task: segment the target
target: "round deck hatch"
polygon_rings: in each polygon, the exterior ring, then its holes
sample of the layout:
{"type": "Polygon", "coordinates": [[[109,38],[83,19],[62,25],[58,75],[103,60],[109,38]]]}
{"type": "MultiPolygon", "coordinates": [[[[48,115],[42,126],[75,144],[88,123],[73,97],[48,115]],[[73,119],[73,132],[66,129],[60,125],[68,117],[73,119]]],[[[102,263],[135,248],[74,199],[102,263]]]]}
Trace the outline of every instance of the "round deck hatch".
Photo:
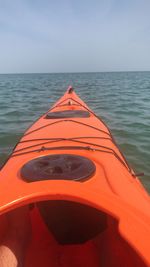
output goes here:
{"type": "Polygon", "coordinates": [[[21,169],[21,175],[24,180],[28,182],[32,182],[46,180],[69,180],[82,181],[86,179],[89,179],[95,172],[96,168],[94,163],[89,159],[85,157],[77,155],[69,154],[53,154],[55,155],[50,155],[34,159],[26,163],[21,169]]]}

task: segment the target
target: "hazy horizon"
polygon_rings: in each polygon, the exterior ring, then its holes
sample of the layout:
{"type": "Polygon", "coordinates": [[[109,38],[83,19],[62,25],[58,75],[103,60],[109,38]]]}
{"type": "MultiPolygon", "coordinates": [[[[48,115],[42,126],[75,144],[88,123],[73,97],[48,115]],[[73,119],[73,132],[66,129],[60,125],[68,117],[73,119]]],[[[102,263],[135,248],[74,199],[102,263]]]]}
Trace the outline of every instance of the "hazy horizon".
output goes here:
{"type": "Polygon", "coordinates": [[[140,72],[138,73],[145,72],[150,72],[150,70],[126,70],[128,71],[124,70],[119,70],[117,71],[87,71],[75,72],[77,71],[73,72],[18,72],[14,73],[16,72],[12,73],[14,72],[6,73],[0,73],[0,75],[17,75],[21,74],[19,75],[30,74],[89,74],[87,73],[91,74],[94,73],[92,74],[101,73],[133,73],[131,72],[136,73],[140,72]]]}
{"type": "Polygon", "coordinates": [[[150,55],[149,51],[150,45],[150,15],[149,17],[150,4],[150,0],[134,0],[130,1],[108,0],[82,1],[76,0],[51,1],[53,0],[34,1],[24,0],[4,1],[0,0],[0,74],[48,73],[60,73],[115,72],[150,71],[150,55]]]}

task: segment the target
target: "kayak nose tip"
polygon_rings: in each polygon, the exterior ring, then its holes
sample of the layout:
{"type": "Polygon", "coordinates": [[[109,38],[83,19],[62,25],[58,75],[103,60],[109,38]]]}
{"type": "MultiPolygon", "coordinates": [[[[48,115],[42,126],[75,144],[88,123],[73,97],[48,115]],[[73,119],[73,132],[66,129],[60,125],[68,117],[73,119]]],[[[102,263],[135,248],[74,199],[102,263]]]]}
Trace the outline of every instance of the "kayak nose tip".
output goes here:
{"type": "Polygon", "coordinates": [[[67,93],[70,94],[74,91],[74,88],[70,85],[68,88],[67,93]]]}

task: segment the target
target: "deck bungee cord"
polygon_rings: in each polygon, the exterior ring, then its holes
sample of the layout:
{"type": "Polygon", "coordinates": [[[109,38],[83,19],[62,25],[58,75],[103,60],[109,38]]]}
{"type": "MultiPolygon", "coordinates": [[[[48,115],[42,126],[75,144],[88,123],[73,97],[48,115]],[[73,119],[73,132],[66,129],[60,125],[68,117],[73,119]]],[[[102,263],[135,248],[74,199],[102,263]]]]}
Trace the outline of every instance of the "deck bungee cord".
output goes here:
{"type": "MultiPolygon", "coordinates": [[[[24,155],[21,153],[18,154],[18,152],[31,148],[38,146],[61,141],[72,141],[81,143],[85,144],[99,147],[104,148],[110,150],[110,152],[102,150],[95,150],[96,151],[110,153],[114,155],[125,167],[127,167],[130,172],[131,172],[131,168],[130,167],[122,153],[119,151],[125,162],[125,165],[122,159],[116,153],[113,149],[111,149],[108,147],[101,146],[96,144],[87,142],[83,142],[75,140],[76,139],[85,138],[86,140],[87,136],[83,137],[78,136],[80,137],[70,138],[57,138],[59,139],[54,138],[47,142],[41,143],[23,148],[24,149],[17,150],[12,153],[10,157],[16,156],[16,152],[18,156],[19,155],[24,155]]],[[[90,127],[107,135],[111,137],[106,140],[109,140],[115,144],[116,146],[116,144],[108,127],[105,125],[106,126],[109,133],[98,128],[84,123],[83,122],[79,122],[74,120],[63,119],[58,121],[56,121],[52,123],[47,124],[32,131],[30,131],[23,135],[25,136],[29,135],[44,128],[51,126],[56,123],[71,122],[78,123],[88,127],[90,127]]],[[[57,105],[50,109],[48,113],[44,114],[46,115],[54,109],[57,108],[64,106],[62,103],[67,102],[69,103],[64,105],[66,106],[69,105],[75,105],[72,103],[70,104],[70,101],[74,101],[77,105],[82,107],[88,111],[90,113],[100,120],[100,118],[93,112],[84,105],[83,105],[76,100],[75,100],[71,98],[67,98],[67,99],[62,101],[57,105]]],[[[38,141],[37,139],[33,139],[31,140],[27,140],[19,142],[18,144],[21,143],[25,142],[38,141]]],[[[27,153],[33,152],[40,151],[38,150],[32,150],[29,152],[27,153]]],[[[107,138],[103,137],[95,137],[96,138],[105,139],[107,138]]],[[[91,151],[95,149],[92,147],[90,147],[91,151]]],[[[47,149],[48,151],[48,148],[44,148],[45,150],[47,149]]],[[[93,137],[89,137],[92,138],[94,138],[93,137]]]]}

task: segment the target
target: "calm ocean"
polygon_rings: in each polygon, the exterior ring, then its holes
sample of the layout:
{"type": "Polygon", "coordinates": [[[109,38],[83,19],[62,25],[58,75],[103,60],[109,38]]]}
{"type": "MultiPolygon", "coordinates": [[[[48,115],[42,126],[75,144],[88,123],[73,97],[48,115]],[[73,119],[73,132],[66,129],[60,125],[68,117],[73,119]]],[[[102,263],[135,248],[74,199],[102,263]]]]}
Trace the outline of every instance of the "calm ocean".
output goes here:
{"type": "Polygon", "coordinates": [[[90,73],[56,74],[0,74],[0,164],[4,161],[27,127],[51,106],[65,91],[67,87],[71,84],[82,99],[106,122],[122,151],[126,157],[130,165],[137,173],[142,172],[146,175],[140,178],[145,187],[150,191],[150,72],[116,72],[112,73],[90,73]]]}

